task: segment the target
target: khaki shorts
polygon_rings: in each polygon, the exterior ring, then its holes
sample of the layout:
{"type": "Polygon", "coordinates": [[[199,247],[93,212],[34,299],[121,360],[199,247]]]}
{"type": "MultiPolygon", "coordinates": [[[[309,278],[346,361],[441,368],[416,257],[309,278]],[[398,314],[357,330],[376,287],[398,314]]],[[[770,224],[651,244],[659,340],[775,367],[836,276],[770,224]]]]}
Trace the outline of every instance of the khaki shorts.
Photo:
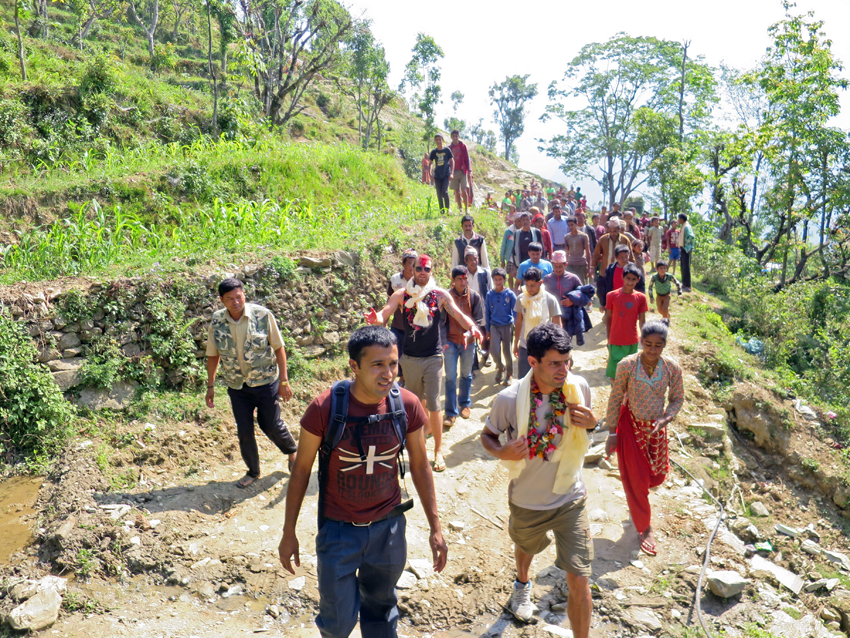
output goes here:
{"type": "Polygon", "coordinates": [[[460,187],[467,189],[468,185],[467,175],[461,170],[455,170],[450,180],[449,185],[449,189],[456,190],[460,187]]]}
{"type": "Polygon", "coordinates": [[[583,284],[587,281],[587,272],[588,268],[587,264],[579,265],[569,265],[569,263],[566,267],[567,272],[577,275],[583,284]]]}
{"type": "Polygon", "coordinates": [[[442,353],[429,357],[411,357],[403,354],[400,360],[400,364],[404,371],[405,388],[417,396],[420,400],[424,399],[428,411],[440,411],[440,395],[442,383],[444,359],[442,353]]]}
{"type": "Polygon", "coordinates": [[[547,531],[553,531],[556,543],[556,566],[574,575],[586,577],[590,577],[594,554],[587,513],[585,506],[588,498],[584,497],[575,501],[569,502],[557,509],[545,510],[530,510],[509,503],[510,512],[509,531],[510,538],[524,554],[535,555],[543,551],[551,542],[547,535],[547,531]]]}

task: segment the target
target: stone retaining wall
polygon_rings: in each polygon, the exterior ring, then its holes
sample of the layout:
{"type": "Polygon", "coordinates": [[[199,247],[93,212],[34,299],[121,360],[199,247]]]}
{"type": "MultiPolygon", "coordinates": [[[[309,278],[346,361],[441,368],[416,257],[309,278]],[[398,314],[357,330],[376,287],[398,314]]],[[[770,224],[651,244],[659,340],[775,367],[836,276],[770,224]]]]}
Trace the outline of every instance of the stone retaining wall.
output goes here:
{"type": "MultiPolygon", "coordinates": [[[[271,264],[245,264],[236,272],[191,277],[178,282],[159,279],[153,284],[156,290],[186,304],[186,324],[185,331],[194,341],[194,355],[202,369],[209,321],[214,311],[222,307],[216,291],[217,284],[226,276],[235,276],[244,282],[248,300],[272,309],[284,336],[288,357],[316,358],[343,347],[351,330],[363,322],[363,313],[371,306],[380,307],[386,300],[387,279],[372,263],[362,263],[358,254],[340,251],[331,255],[293,257],[298,267],[284,280],[271,264]]],[[[102,336],[112,337],[124,359],[133,362],[152,355],[150,317],[146,316],[144,296],[134,296],[135,291],[152,286],[150,279],[132,278],[107,282],[90,282],[86,285],[46,288],[33,292],[20,291],[10,287],[0,292],[0,302],[32,337],[38,351],[38,360],[51,371],[57,384],[69,399],[93,407],[123,407],[132,397],[135,383],[123,381],[108,389],[86,389],[80,387],[81,373],[93,342],[102,336]],[[62,316],[63,300],[75,289],[96,306],[88,308],[90,317],[74,322],[62,316]],[[116,305],[123,305],[122,320],[116,321],[116,305]]],[[[160,357],[153,357],[160,380],[171,386],[181,386],[186,380],[180,371],[169,367],[160,357]]]]}

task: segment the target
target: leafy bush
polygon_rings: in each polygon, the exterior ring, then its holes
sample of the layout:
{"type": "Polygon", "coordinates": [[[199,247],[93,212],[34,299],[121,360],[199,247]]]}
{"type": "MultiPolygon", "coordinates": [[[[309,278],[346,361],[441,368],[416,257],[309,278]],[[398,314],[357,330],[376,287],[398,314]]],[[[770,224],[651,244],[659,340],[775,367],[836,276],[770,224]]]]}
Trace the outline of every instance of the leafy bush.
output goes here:
{"type": "Polygon", "coordinates": [[[84,295],[79,289],[71,289],[63,296],[59,302],[59,307],[64,318],[71,323],[76,323],[91,318],[96,311],[98,303],[98,298],[92,295],[84,295]]]}
{"type": "Polygon", "coordinates": [[[167,70],[172,71],[176,68],[178,60],[174,44],[170,43],[164,44],[156,44],[153,55],[151,58],[151,68],[158,73],[167,70]]]}
{"type": "Polygon", "coordinates": [[[295,261],[284,256],[276,256],[270,260],[266,267],[270,272],[275,273],[278,278],[284,282],[292,280],[297,274],[297,264],[295,261]]]}
{"type": "Polygon", "coordinates": [[[119,82],[114,63],[108,54],[103,52],[89,58],[83,67],[79,83],[80,95],[85,96],[95,94],[102,94],[111,95],[117,90],[119,82]]]}
{"type": "Polygon", "coordinates": [[[303,136],[305,129],[305,125],[303,121],[297,118],[290,119],[289,129],[290,135],[297,136],[303,136]]]}
{"type": "Polygon", "coordinates": [[[397,145],[402,156],[402,163],[405,174],[412,179],[419,179],[421,175],[421,163],[424,153],[427,148],[422,139],[422,127],[407,121],[401,128],[399,132],[399,137],[397,145]]]}
{"type": "Polygon", "coordinates": [[[186,308],[179,300],[155,293],[145,301],[145,307],[149,314],[148,332],[146,338],[150,344],[151,352],[158,363],[176,372],[182,381],[196,382],[201,372],[199,362],[194,356],[196,345],[188,329],[199,319],[195,317],[186,320],[186,308]]]}
{"type": "Polygon", "coordinates": [[[333,119],[340,116],[342,112],[342,107],[339,100],[334,101],[324,93],[320,92],[316,99],[316,104],[328,118],[333,119]]]}
{"type": "Polygon", "coordinates": [[[31,339],[23,330],[21,326],[6,315],[0,314],[0,454],[6,456],[21,455],[33,466],[44,465],[51,453],[59,448],[72,432],[74,421],[74,409],[66,402],[48,370],[36,362],[37,353],[31,339]]]}
{"type": "Polygon", "coordinates": [[[225,139],[232,140],[240,137],[251,140],[257,139],[263,136],[264,128],[259,124],[261,111],[260,104],[252,95],[240,96],[228,96],[219,104],[218,120],[219,130],[225,139]]]}
{"type": "Polygon", "coordinates": [[[837,416],[830,423],[842,439],[850,441],[850,410],[842,406],[850,405],[850,323],[846,320],[850,313],[850,288],[845,281],[799,282],[774,292],[774,278],[754,259],[745,255],[740,249],[716,240],[713,225],[695,218],[696,243],[694,271],[716,293],[727,296],[732,316],[728,323],[735,332],[764,340],[767,365],[778,373],[787,387],[811,400],[829,405],[837,416]]]}
{"type": "Polygon", "coordinates": [[[114,101],[108,94],[102,93],[94,93],[84,96],[83,101],[83,111],[92,127],[97,130],[106,125],[110,114],[114,106],[114,101]]]}
{"type": "Polygon", "coordinates": [[[193,197],[201,201],[208,201],[212,199],[214,183],[206,167],[201,165],[196,162],[188,162],[181,175],[181,182],[183,189],[187,196],[193,197]]]}
{"type": "Polygon", "coordinates": [[[121,378],[125,359],[116,341],[107,337],[103,337],[89,345],[86,361],[80,371],[81,385],[99,388],[108,388],[121,378]]]}
{"type": "Polygon", "coordinates": [[[0,147],[19,146],[32,131],[27,121],[27,108],[17,99],[2,99],[0,102],[0,147]]]}

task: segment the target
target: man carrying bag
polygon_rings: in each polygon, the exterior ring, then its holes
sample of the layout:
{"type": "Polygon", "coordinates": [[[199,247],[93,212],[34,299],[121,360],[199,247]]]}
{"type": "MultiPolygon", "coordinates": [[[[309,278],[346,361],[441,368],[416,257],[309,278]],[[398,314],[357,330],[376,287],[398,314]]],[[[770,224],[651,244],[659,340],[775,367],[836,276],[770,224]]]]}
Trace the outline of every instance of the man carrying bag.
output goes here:
{"type": "Polygon", "coordinates": [[[395,385],[399,356],[395,336],[386,328],[371,326],[353,332],[347,345],[355,380],[338,382],[311,402],[302,418],[298,453],[287,493],[284,529],[278,552],[283,566],[292,573],[300,564],[296,525],[316,454],[320,452],[318,534],[316,540],[320,602],[316,623],[323,637],[348,637],[359,619],[362,637],[395,636],[398,618],[396,584],[407,562],[404,512],[413,502],[402,503],[398,475],[404,469],[399,457],[407,450],[410,472],[427,517],[435,571],[442,571],[447,561],[447,548],[441,532],[431,471],[426,454],[423,427],[428,419],[416,395],[395,385]]]}

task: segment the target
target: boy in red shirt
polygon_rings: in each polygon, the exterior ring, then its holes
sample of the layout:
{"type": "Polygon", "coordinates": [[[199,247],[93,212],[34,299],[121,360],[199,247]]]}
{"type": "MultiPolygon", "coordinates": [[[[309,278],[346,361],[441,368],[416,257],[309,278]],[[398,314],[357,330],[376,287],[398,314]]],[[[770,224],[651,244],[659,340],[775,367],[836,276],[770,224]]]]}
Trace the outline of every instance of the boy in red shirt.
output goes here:
{"type": "Polygon", "coordinates": [[[648,306],[646,295],[641,292],[635,291],[635,287],[641,279],[641,272],[635,264],[629,263],[623,269],[623,281],[622,288],[608,292],[606,298],[606,320],[609,354],[606,375],[613,384],[618,364],[624,357],[638,352],[639,330],[643,327],[648,306]]]}

